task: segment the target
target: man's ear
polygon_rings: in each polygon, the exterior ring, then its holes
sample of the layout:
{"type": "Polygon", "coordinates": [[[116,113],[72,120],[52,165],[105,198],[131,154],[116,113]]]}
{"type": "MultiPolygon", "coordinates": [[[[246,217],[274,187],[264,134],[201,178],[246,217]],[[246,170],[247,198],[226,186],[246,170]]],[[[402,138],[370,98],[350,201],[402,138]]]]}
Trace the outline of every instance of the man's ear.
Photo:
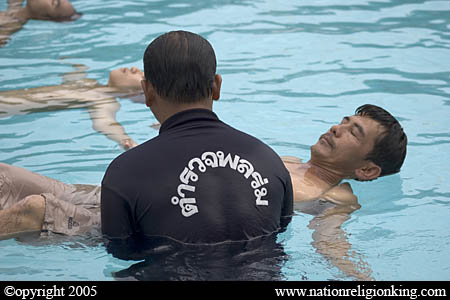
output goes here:
{"type": "Polygon", "coordinates": [[[216,74],[214,78],[214,83],[212,91],[212,99],[215,100],[219,100],[220,96],[221,85],[222,83],[222,79],[221,75],[217,74],[216,74]]]}
{"type": "Polygon", "coordinates": [[[142,80],[141,81],[141,86],[144,92],[145,98],[145,103],[147,107],[153,106],[152,105],[154,101],[154,91],[153,87],[151,83],[144,79],[142,80]]]}
{"type": "Polygon", "coordinates": [[[380,176],[381,172],[381,167],[370,161],[368,161],[364,166],[355,170],[355,174],[357,179],[363,181],[368,181],[376,179],[380,176]]]}

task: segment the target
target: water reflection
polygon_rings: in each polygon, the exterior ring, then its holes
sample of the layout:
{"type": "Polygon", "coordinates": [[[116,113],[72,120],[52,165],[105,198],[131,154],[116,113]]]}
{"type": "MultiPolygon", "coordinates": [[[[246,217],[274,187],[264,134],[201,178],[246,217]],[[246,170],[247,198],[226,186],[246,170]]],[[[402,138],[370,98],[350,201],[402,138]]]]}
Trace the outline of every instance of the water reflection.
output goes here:
{"type": "Polygon", "coordinates": [[[277,242],[276,234],[246,242],[232,243],[227,243],[211,246],[184,246],[172,244],[175,247],[169,247],[160,253],[155,253],[149,256],[143,261],[135,264],[126,269],[113,273],[113,277],[118,280],[149,280],[153,281],[176,280],[190,280],[215,281],[238,280],[242,281],[257,280],[271,281],[284,279],[281,269],[288,259],[288,255],[284,251],[283,246],[277,242]]]}

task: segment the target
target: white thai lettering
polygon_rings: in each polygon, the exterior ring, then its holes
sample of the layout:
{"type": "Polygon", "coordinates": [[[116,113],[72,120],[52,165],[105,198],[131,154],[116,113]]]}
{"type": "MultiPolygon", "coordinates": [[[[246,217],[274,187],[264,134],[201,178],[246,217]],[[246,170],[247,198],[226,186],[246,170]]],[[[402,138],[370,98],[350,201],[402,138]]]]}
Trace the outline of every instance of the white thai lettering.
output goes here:
{"type": "Polygon", "coordinates": [[[268,179],[266,178],[263,179],[261,175],[257,172],[253,172],[251,176],[255,179],[251,183],[252,188],[256,189],[261,187],[261,186],[266,184],[268,183],[268,179]]]}
{"type": "Polygon", "coordinates": [[[237,155],[234,156],[234,158],[232,158],[231,154],[229,154],[225,157],[223,152],[218,150],[217,155],[219,159],[219,166],[222,167],[226,167],[228,163],[229,164],[231,169],[236,170],[240,157],[237,155]]]}
{"type": "Polygon", "coordinates": [[[179,178],[181,182],[185,184],[189,184],[189,180],[191,180],[194,182],[196,182],[198,179],[198,175],[191,170],[186,167],[185,168],[181,174],[180,174],[179,178]]]}
{"type": "Polygon", "coordinates": [[[186,217],[189,217],[197,213],[198,213],[198,209],[196,205],[196,199],[194,198],[184,198],[180,200],[180,206],[182,209],[182,215],[186,217]]]}
{"type": "Polygon", "coordinates": [[[239,164],[237,168],[238,172],[245,175],[244,176],[247,180],[254,171],[254,168],[252,164],[248,161],[244,159],[240,159],[239,164]]]}
{"type": "Polygon", "coordinates": [[[189,161],[188,166],[190,170],[194,170],[194,163],[198,164],[198,168],[200,172],[204,173],[206,171],[206,167],[202,160],[198,158],[194,158],[189,161]]]}
{"type": "Polygon", "coordinates": [[[188,162],[188,166],[184,168],[179,177],[181,184],[177,187],[178,197],[174,195],[171,199],[171,204],[180,206],[182,215],[186,217],[189,217],[199,212],[195,198],[186,198],[185,192],[188,191],[194,193],[196,189],[196,186],[189,185],[190,181],[195,182],[199,180],[198,174],[194,172],[195,166],[196,164],[198,170],[203,173],[207,170],[207,166],[212,168],[229,166],[231,169],[236,170],[247,179],[252,177],[251,186],[254,190],[254,194],[256,197],[256,205],[261,206],[268,206],[268,200],[263,200],[262,197],[267,196],[268,190],[260,187],[269,183],[269,179],[261,177],[261,174],[255,171],[253,165],[247,160],[243,159],[238,155],[233,156],[230,152],[225,156],[224,152],[220,151],[214,152],[206,151],[200,157],[202,158],[193,158],[188,162]]]}
{"type": "Polygon", "coordinates": [[[218,167],[218,158],[216,153],[212,152],[204,152],[201,157],[202,161],[203,160],[205,165],[210,167],[214,168],[218,167]]]}
{"type": "Polygon", "coordinates": [[[266,200],[261,200],[261,198],[267,195],[267,189],[265,188],[263,188],[259,190],[257,188],[254,192],[254,193],[257,198],[256,201],[256,205],[268,206],[268,201],[266,200]]]}
{"type": "Polygon", "coordinates": [[[191,192],[195,192],[195,186],[192,186],[184,184],[180,184],[177,189],[178,193],[179,196],[183,198],[185,197],[185,195],[182,191],[182,190],[186,190],[191,192]]]}

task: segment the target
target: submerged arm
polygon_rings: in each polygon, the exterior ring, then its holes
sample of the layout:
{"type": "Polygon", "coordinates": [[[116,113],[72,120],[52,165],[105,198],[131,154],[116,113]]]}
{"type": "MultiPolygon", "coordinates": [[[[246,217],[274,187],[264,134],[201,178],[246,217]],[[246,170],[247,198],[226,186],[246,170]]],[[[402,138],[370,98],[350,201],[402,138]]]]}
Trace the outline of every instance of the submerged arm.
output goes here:
{"type": "Polygon", "coordinates": [[[93,123],[93,128],[97,131],[105,135],[110,139],[117,142],[118,144],[126,150],[131,148],[137,146],[137,143],[132,140],[127,134],[122,126],[116,119],[116,113],[120,108],[120,104],[113,98],[103,100],[93,104],[88,109],[91,119],[93,123]]]}
{"type": "Polygon", "coordinates": [[[312,235],[313,241],[312,245],[316,250],[334,265],[347,275],[355,278],[358,280],[374,280],[371,276],[372,271],[366,262],[363,261],[363,257],[354,251],[350,252],[351,248],[351,245],[344,230],[341,228],[343,223],[349,219],[349,215],[344,213],[340,213],[336,214],[328,214],[324,216],[317,216],[310,221],[309,228],[313,229],[314,231],[312,235]]]}
{"type": "Polygon", "coordinates": [[[82,64],[71,64],[74,69],[73,71],[66,73],[62,75],[62,84],[67,84],[79,81],[85,79],[87,76],[86,72],[88,68],[88,67],[82,64]]]}
{"type": "Polygon", "coordinates": [[[7,1],[8,5],[8,10],[12,9],[13,8],[19,8],[23,6],[24,0],[9,0],[7,1]]]}
{"type": "Polygon", "coordinates": [[[27,17],[23,15],[24,10],[22,7],[24,0],[8,0],[7,2],[8,4],[7,11],[0,12],[0,47],[4,46],[8,41],[10,36],[14,33],[20,30],[27,21],[27,17]]]}

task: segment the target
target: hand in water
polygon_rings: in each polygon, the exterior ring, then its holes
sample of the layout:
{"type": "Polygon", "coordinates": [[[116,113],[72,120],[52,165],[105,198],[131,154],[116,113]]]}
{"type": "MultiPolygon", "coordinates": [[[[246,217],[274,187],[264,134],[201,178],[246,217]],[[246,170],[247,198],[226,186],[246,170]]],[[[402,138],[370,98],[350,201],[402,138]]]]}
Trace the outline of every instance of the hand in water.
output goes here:
{"type": "Polygon", "coordinates": [[[137,146],[138,144],[131,139],[126,139],[122,141],[121,145],[124,150],[128,150],[137,146]]]}

